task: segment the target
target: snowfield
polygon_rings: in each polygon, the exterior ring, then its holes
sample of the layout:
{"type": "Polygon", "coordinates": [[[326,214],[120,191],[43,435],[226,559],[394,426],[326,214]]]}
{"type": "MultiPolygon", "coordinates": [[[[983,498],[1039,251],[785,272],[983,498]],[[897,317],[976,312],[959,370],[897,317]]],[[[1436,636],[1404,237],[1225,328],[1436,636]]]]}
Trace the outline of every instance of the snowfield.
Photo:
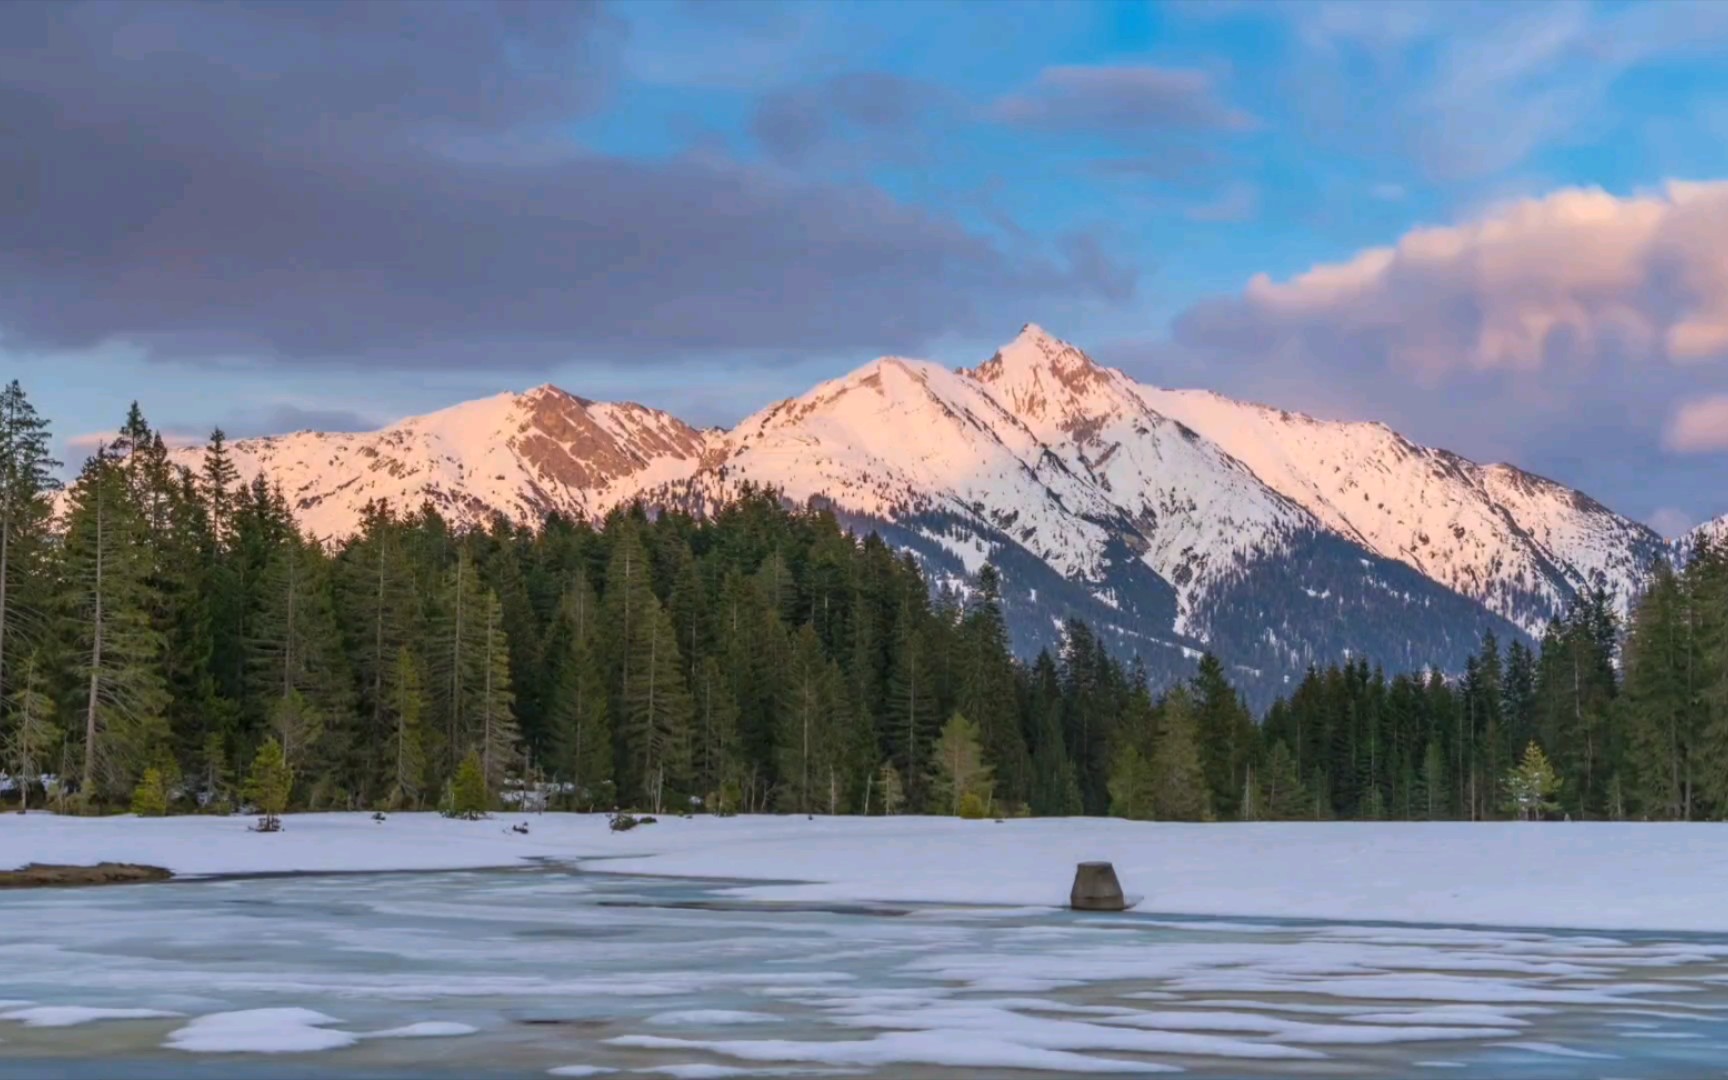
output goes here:
{"type": "Polygon", "coordinates": [[[983,821],[920,817],[846,818],[783,816],[667,818],[625,833],[612,833],[602,815],[499,815],[481,822],[451,821],[430,813],[395,814],[376,824],[368,813],[290,814],[281,834],[252,834],[246,817],[80,818],[36,813],[0,815],[0,864],[132,862],[165,867],[182,876],[300,872],[464,869],[507,866],[531,860],[567,860],[591,872],[737,879],[732,895],[753,900],[812,902],[915,902],[1040,907],[1065,905],[1075,862],[1110,859],[1141,913],[1673,931],[1728,931],[1728,909],[1716,901],[1728,891],[1728,826],[1710,824],[1566,823],[1323,823],[1165,824],[1089,818],[983,821]],[[523,819],[531,826],[526,837],[508,830],[523,819]]]}

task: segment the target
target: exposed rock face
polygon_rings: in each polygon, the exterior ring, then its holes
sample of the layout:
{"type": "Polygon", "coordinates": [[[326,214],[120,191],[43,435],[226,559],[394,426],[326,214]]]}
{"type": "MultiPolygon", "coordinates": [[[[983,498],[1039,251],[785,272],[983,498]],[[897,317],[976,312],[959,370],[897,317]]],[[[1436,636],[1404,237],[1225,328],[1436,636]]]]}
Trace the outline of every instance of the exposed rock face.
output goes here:
{"type": "Polygon", "coordinates": [[[1084,862],[1078,864],[1070,896],[1070,905],[1073,910],[1114,912],[1127,910],[1126,899],[1112,864],[1108,862],[1084,862]]]}

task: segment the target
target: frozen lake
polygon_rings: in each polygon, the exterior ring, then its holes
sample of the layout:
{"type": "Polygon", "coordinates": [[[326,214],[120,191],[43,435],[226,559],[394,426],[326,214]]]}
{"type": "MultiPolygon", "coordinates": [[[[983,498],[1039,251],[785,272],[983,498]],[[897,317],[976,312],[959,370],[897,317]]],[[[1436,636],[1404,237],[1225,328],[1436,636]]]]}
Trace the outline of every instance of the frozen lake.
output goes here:
{"type": "Polygon", "coordinates": [[[903,1077],[1126,1075],[1174,1070],[1215,1077],[1696,1077],[1728,1060],[1728,935],[1557,931],[1158,916],[1081,916],[1047,908],[786,904],[744,899],[723,883],[592,874],[551,864],[521,869],[229,879],[0,895],[0,1077],[254,1077],[630,1075],[685,1077],[832,1075],[903,1077]]]}

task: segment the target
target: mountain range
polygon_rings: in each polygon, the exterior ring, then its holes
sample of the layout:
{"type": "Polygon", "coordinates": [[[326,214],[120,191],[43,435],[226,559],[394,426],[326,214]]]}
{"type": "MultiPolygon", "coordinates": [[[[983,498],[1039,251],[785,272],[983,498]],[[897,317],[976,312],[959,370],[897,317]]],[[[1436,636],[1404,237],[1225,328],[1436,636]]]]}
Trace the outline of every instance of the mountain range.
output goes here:
{"type": "MultiPolygon", "coordinates": [[[[1397,671],[1428,664],[1454,669],[1490,630],[1504,638],[1534,634],[1578,592],[1602,584],[1625,602],[1668,546],[1658,534],[1573,489],[1506,464],[1479,464],[1448,451],[1416,445],[1380,423],[1333,422],[1194,390],[1167,390],[1138,383],[1031,324],[993,356],[970,370],[889,356],[761,410],[729,430],[697,428],[652,407],[590,401],[548,385],[469,402],[367,433],[300,433],[237,441],[230,448],[242,477],[261,473],[280,487],[308,533],[332,540],[352,532],[373,499],[410,511],[428,501],[456,524],[484,524],[498,514],[530,524],[553,512],[591,520],[631,501],[704,513],[749,484],[777,488],[788,501],[825,506],[855,530],[875,530],[922,561],[934,586],[965,590],[986,560],[999,568],[1013,642],[1022,653],[1058,643],[1066,618],[1084,618],[1121,651],[1138,654],[1154,679],[1185,673],[1205,648],[1230,662],[1251,699],[1263,704],[1311,664],[1357,655],[1397,671]]],[[[191,466],[202,451],[178,451],[191,466]]]]}

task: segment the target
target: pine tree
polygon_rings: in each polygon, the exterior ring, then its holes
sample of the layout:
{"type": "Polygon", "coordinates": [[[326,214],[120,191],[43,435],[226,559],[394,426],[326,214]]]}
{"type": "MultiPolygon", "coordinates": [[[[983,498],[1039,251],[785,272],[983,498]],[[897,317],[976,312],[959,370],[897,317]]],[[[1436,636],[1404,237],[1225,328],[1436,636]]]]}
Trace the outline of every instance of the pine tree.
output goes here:
{"type": "Polygon", "coordinates": [[[703,659],[693,689],[695,703],[693,770],[697,790],[706,793],[717,793],[738,784],[740,745],[738,727],[738,709],[729,684],[715,658],[710,656],[703,659]]]}
{"type": "Polygon", "coordinates": [[[1160,707],[1161,728],[1151,765],[1156,791],[1153,809],[1158,820],[1181,821],[1202,821],[1211,819],[1210,800],[1198,748],[1192,702],[1186,689],[1179,687],[1166,696],[1160,707]]]}
{"type": "Polygon", "coordinates": [[[287,809],[293,774],[286,761],[281,746],[274,739],[268,739],[259,747],[244,785],[243,796],[260,816],[258,831],[272,832],[281,829],[280,815],[287,809]]]}
{"type": "Polygon", "coordinates": [[[650,593],[637,609],[637,625],[625,667],[629,677],[623,688],[624,721],[620,732],[630,766],[631,789],[637,792],[659,813],[664,807],[665,795],[684,778],[688,763],[692,706],[671,621],[650,593]]]}
{"type": "Polygon", "coordinates": [[[444,575],[434,649],[429,671],[436,696],[435,701],[442,718],[438,756],[445,776],[452,775],[470,749],[477,749],[479,721],[476,715],[477,698],[483,696],[487,667],[485,595],[470,554],[465,546],[458,549],[456,561],[444,575]]]}
{"type": "Polygon", "coordinates": [[[579,571],[561,596],[547,639],[545,658],[551,672],[545,703],[549,756],[553,774],[571,785],[576,807],[586,810],[613,805],[615,793],[613,778],[614,753],[608,695],[596,649],[597,603],[584,576],[579,571]]]}
{"type": "Polygon", "coordinates": [[[63,554],[67,585],[63,618],[70,650],[79,658],[82,678],[77,701],[83,712],[82,801],[89,807],[104,793],[116,797],[129,792],[157,743],[169,737],[164,713],[169,701],[161,668],[162,638],[151,626],[150,613],[155,599],[149,585],[150,563],[143,522],[120,461],[103,448],[89,460],[71,492],[63,554]]]}
{"type": "Polygon", "coordinates": [[[310,747],[315,746],[324,733],[325,718],[306,696],[291,687],[284,695],[277,698],[271,703],[268,724],[288,768],[292,770],[297,760],[303,759],[310,747]]]}
{"type": "Polygon", "coordinates": [[[15,379],[0,391],[0,716],[12,693],[8,664],[14,655],[21,656],[41,643],[48,611],[45,589],[52,493],[60,486],[53,473],[61,464],[50,456],[48,425],[38,414],[15,379]]]}
{"type": "Polygon", "coordinates": [[[994,784],[993,770],[986,760],[978,727],[961,713],[955,712],[944,726],[934,749],[933,804],[949,814],[958,815],[967,796],[974,796],[987,807],[991,804],[994,784]]]}
{"type": "Polygon", "coordinates": [[[931,767],[929,745],[935,723],[937,705],[931,659],[926,640],[916,627],[924,608],[908,601],[902,607],[897,620],[887,687],[886,741],[892,752],[892,760],[905,786],[908,805],[920,809],[926,802],[927,777],[931,767]]]}
{"type": "Polygon", "coordinates": [[[1620,700],[1630,731],[1629,761],[1639,802],[1648,813],[1671,820],[1690,820],[1694,801],[1694,771],[1703,735],[1702,717],[1693,680],[1696,659],[1681,581],[1664,562],[1657,565],[1651,584],[1637,607],[1625,648],[1625,694],[1620,700]]]}
{"type": "Polygon", "coordinates": [[[153,766],[145,768],[134,789],[131,800],[131,812],[137,816],[165,816],[168,811],[168,792],[164,778],[159,768],[153,766]]]}
{"type": "Polygon", "coordinates": [[[1154,820],[1157,800],[1156,784],[1151,764],[1136,745],[1125,743],[1118,748],[1113,760],[1109,783],[1112,815],[1131,820],[1154,820]]]}
{"type": "Polygon", "coordinates": [[[385,747],[385,759],[389,764],[389,785],[385,803],[394,807],[419,806],[426,773],[423,739],[423,722],[426,711],[426,692],[420,664],[412,650],[403,645],[398,651],[387,687],[389,734],[385,747]]]}
{"type": "Polygon", "coordinates": [[[1507,809],[1513,812],[1522,820],[1539,820],[1544,814],[1556,811],[1560,805],[1553,799],[1560,787],[1560,782],[1546,756],[1538,745],[1533,742],[1528,745],[1518,766],[1509,772],[1505,780],[1508,798],[1507,809]]]}
{"type": "Polygon", "coordinates": [[[20,795],[20,811],[28,811],[31,788],[37,786],[52,752],[61,743],[62,731],[53,721],[54,705],[44,688],[45,680],[39,658],[33,653],[24,663],[11,699],[11,731],[5,745],[6,761],[16,781],[20,795]]]}
{"type": "Polygon", "coordinates": [[[779,721],[777,770],[781,780],[780,794],[787,807],[806,814],[825,804],[832,813],[840,747],[838,719],[840,684],[838,669],[824,655],[813,625],[807,623],[796,635],[779,721]]]}
{"type": "Polygon", "coordinates": [[[488,793],[483,764],[478,749],[470,749],[461,762],[451,787],[451,799],[448,815],[465,820],[476,820],[485,817],[491,803],[488,793]]]}
{"type": "Polygon", "coordinates": [[[1255,739],[1254,720],[1237,692],[1230,684],[1221,663],[1215,655],[1206,652],[1202,657],[1191,685],[1200,752],[1211,800],[1218,817],[1234,817],[1239,813],[1243,786],[1255,739]]]}
{"type": "Polygon", "coordinates": [[[502,790],[507,772],[516,765],[519,757],[520,736],[514,712],[515,699],[511,677],[508,639],[503,627],[502,605],[494,593],[487,592],[483,598],[484,657],[476,718],[483,775],[489,792],[496,793],[502,790]]]}
{"type": "Polygon", "coordinates": [[[1297,820],[1310,816],[1307,795],[1296,769],[1294,757],[1285,743],[1281,740],[1272,743],[1263,765],[1258,771],[1258,814],[1261,819],[1278,821],[1297,820]]]}

